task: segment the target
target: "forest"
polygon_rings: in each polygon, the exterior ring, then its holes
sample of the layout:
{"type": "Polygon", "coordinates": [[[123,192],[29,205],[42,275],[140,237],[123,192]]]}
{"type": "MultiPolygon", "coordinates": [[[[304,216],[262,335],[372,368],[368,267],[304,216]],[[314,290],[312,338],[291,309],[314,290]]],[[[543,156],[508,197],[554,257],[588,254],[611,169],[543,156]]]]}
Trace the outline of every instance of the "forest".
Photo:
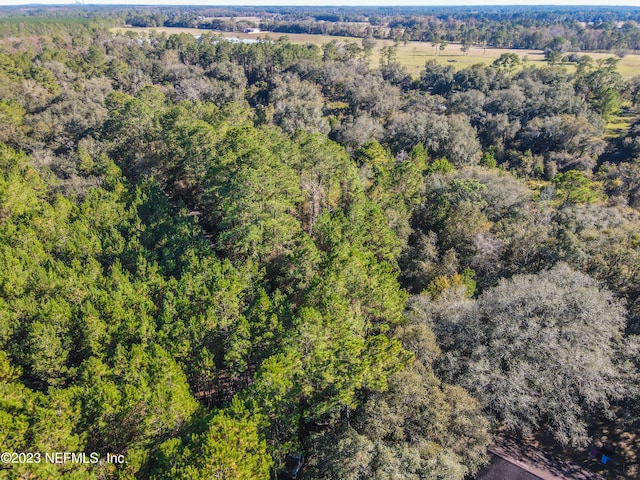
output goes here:
{"type": "MultiPolygon", "coordinates": [[[[408,74],[392,47],[384,48],[378,68],[370,67],[371,44],[334,41],[321,46],[294,44],[285,37],[252,43],[230,42],[214,34],[115,34],[108,29],[155,10],[114,8],[38,9],[0,11],[0,442],[5,452],[89,452],[124,456],[126,463],[20,462],[0,465],[0,479],[277,479],[288,454],[302,453],[306,461],[298,479],[469,480],[488,460],[487,449],[496,433],[548,439],[559,447],[581,453],[601,437],[605,423],[632,437],[640,430],[640,79],[623,77],[617,70],[618,57],[595,61],[581,52],[571,70],[552,61],[536,67],[507,52],[492,63],[460,68],[428,61],[418,78],[408,74]],[[634,120],[614,136],[608,126],[623,113],[634,120]]],[[[575,30],[579,15],[542,8],[528,17],[513,11],[488,13],[477,29],[553,28],[557,21],[575,30]]],[[[584,16],[602,15],[602,25],[584,31],[607,37],[611,22],[627,22],[617,32],[639,33],[637,8],[613,13],[586,8],[584,16]]],[[[613,464],[606,478],[637,478],[639,461],[630,455],[625,470],[613,464]]],[[[472,13],[450,14],[451,42],[472,13]]],[[[386,21],[415,15],[390,9],[386,21]]],[[[191,10],[174,8],[166,18],[192,15],[191,10]]],[[[597,49],[638,48],[615,41],[597,49]]]]}
{"type": "Polygon", "coordinates": [[[241,31],[248,27],[259,27],[267,31],[287,33],[324,34],[366,38],[389,39],[400,42],[413,41],[459,43],[466,47],[477,44],[498,48],[547,49],[562,53],[569,50],[640,51],[640,14],[637,8],[611,7],[594,7],[538,6],[534,8],[523,6],[481,6],[477,7],[286,7],[249,8],[239,11],[220,8],[194,8],[189,10],[161,9],[156,8],[130,11],[124,14],[128,24],[144,27],[166,26],[241,31]]]}

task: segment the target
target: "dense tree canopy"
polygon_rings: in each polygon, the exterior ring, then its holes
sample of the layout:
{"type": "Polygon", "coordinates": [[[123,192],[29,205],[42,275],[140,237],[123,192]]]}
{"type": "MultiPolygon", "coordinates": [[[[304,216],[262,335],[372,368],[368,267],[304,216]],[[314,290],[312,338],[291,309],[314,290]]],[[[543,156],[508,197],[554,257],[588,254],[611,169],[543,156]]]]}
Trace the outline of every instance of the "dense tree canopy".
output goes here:
{"type": "Polygon", "coordinates": [[[589,277],[561,264],[536,275],[517,275],[486,291],[475,300],[461,299],[454,291],[434,303],[424,296],[415,298],[413,305],[414,322],[425,322],[434,328],[443,352],[437,369],[447,380],[459,382],[473,393],[511,429],[529,433],[541,427],[549,429],[561,443],[583,444],[587,443],[587,414],[605,415],[614,400],[623,398],[630,393],[626,386],[633,375],[633,367],[628,361],[631,347],[623,337],[625,325],[623,308],[608,291],[602,289],[589,277]]]}
{"type": "MultiPolygon", "coordinates": [[[[288,454],[300,452],[308,459],[299,478],[465,479],[487,461],[486,448],[498,427],[518,436],[551,432],[562,445],[584,445],[597,431],[599,420],[616,419],[618,429],[638,430],[638,336],[640,332],[640,213],[638,123],[621,133],[604,135],[606,124],[622,111],[634,116],[638,81],[622,79],[615,60],[593,62],[580,56],[571,70],[555,63],[568,45],[632,45],[636,25],[611,26],[606,11],[594,25],[578,29],[573,14],[543,11],[526,24],[502,9],[467,29],[468,12],[452,13],[448,21],[413,10],[376,17],[359,10],[307,11],[326,22],[310,21],[292,9],[259,20],[277,31],[317,27],[346,36],[361,19],[371,23],[361,42],[334,40],[323,47],[295,44],[284,38],[232,43],[212,34],[114,34],[103,27],[129,21],[138,25],[205,25],[198,9],[104,9],[78,7],[72,19],[63,7],[23,13],[0,10],[0,286],[0,438],[8,450],[96,452],[125,455],[126,464],[22,464],[0,470],[10,478],[275,478],[288,454]],[[466,43],[547,47],[548,65],[536,68],[507,53],[493,64],[459,68],[428,61],[418,78],[410,78],[388,45],[378,68],[369,66],[375,38],[434,40],[437,47],[463,37],[466,43]]],[[[241,30],[258,24],[221,7],[210,26],[241,30]]]]}

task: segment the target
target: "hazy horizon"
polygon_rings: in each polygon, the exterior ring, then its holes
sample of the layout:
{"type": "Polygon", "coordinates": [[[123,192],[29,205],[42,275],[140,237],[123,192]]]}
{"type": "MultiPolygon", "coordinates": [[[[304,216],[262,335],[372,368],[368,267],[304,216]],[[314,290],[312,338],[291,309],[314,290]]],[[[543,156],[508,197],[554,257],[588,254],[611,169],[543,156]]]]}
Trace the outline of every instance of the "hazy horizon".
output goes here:
{"type": "MultiPolygon", "coordinates": [[[[612,3],[604,3],[600,0],[571,1],[567,0],[563,1],[553,0],[546,1],[534,0],[522,0],[515,2],[499,0],[488,1],[484,0],[437,0],[426,3],[420,0],[404,0],[400,2],[394,2],[387,0],[310,0],[303,3],[299,0],[225,0],[221,2],[213,2],[209,0],[190,0],[186,3],[178,3],[174,0],[95,0],[82,2],[85,6],[98,5],[165,6],[295,6],[390,6],[398,7],[407,6],[413,7],[418,6],[518,6],[573,6],[577,8],[585,6],[595,6],[610,7],[623,6],[640,7],[640,0],[617,0],[612,3]]],[[[79,3],[74,0],[61,1],[57,0],[28,1],[0,0],[0,6],[49,5],[73,5],[79,3]]]]}

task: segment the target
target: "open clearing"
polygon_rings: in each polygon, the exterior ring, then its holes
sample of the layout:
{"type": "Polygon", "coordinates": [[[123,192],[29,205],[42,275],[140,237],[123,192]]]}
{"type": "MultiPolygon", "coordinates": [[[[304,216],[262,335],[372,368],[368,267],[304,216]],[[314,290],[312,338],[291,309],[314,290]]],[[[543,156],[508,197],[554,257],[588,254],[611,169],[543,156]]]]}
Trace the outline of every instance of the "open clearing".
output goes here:
{"type": "Polygon", "coordinates": [[[638,119],[638,114],[630,108],[630,104],[619,113],[619,114],[610,119],[606,126],[605,138],[616,138],[626,136],[626,135],[631,127],[638,119]]]}
{"type": "MultiPolygon", "coordinates": [[[[484,48],[480,46],[473,46],[466,55],[462,52],[459,44],[449,44],[442,50],[437,49],[427,42],[412,41],[405,44],[398,44],[397,57],[399,62],[404,65],[412,76],[417,77],[427,61],[432,60],[458,68],[462,68],[479,63],[490,64],[503,53],[514,53],[529,64],[547,64],[542,51],[538,50],[484,48]]],[[[274,32],[262,32],[258,34],[251,34],[239,32],[224,32],[212,30],[189,28],[160,27],[154,28],[120,27],[111,29],[115,33],[123,33],[129,31],[144,34],[153,31],[170,34],[177,33],[187,33],[195,35],[201,35],[207,32],[243,39],[276,39],[284,36],[294,43],[323,45],[334,40],[343,43],[354,42],[361,44],[362,38],[323,35],[303,34],[285,34],[274,32]]],[[[640,74],[640,55],[634,54],[629,54],[618,63],[618,70],[626,79],[640,74]]],[[[393,45],[393,40],[377,40],[371,60],[371,64],[375,67],[379,64],[379,52],[384,46],[393,45]]],[[[604,59],[614,56],[609,53],[599,53],[581,52],[590,56],[594,59],[604,59]]],[[[573,65],[568,64],[567,68],[572,69],[573,65]]]]}

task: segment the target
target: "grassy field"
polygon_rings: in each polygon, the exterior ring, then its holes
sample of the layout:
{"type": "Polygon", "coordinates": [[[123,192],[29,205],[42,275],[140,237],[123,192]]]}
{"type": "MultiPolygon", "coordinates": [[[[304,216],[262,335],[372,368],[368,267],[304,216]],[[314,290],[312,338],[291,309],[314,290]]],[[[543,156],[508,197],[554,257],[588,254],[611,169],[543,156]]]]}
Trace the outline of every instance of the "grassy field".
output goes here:
{"type": "Polygon", "coordinates": [[[632,124],[638,120],[638,116],[635,112],[629,111],[623,111],[618,115],[610,119],[610,120],[607,124],[605,132],[605,138],[615,138],[625,136],[628,132],[632,124]]]}
{"type": "MultiPolygon", "coordinates": [[[[429,42],[408,42],[407,45],[399,44],[397,56],[400,63],[406,66],[410,74],[417,77],[427,61],[432,59],[444,64],[451,65],[455,68],[462,68],[479,63],[490,64],[503,53],[515,53],[522,59],[526,59],[528,64],[545,64],[543,52],[538,50],[500,49],[476,47],[472,47],[466,56],[462,51],[459,44],[451,44],[446,46],[444,50],[436,50],[429,42]]],[[[258,34],[249,34],[234,32],[225,32],[197,29],[164,27],[152,28],[123,27],[111,29],[116,33],[131,31],[143,34],[153,30],[169,34],[182,32],[200,36],[207,31],[228,37],[257,39],[262,38],[269,38],[276,39],[282,36],[286,36],[294,43],[310,43],[318,45],[322,45],[334,40],[341,42],[352,42],[361,43],[363,39],[352,37],[340,37],[324,35],[298,34],[284,34],[265,32],[258,34]]],[[[640,74],[640,55],[632,54],[623,58],[618,65],[619,72],[627,79],[640,74]]],[[[375,67],[379,62],[379,52],[385,46],[394,44],[389,40],[378,40],[371,58],[371,64],[375,67]]],[[[603,53],[586,53],[595,59],[604,59],[614,55],[603,53]]],[[[572,64],[566,67],[572,69],[572,64]]]]}

